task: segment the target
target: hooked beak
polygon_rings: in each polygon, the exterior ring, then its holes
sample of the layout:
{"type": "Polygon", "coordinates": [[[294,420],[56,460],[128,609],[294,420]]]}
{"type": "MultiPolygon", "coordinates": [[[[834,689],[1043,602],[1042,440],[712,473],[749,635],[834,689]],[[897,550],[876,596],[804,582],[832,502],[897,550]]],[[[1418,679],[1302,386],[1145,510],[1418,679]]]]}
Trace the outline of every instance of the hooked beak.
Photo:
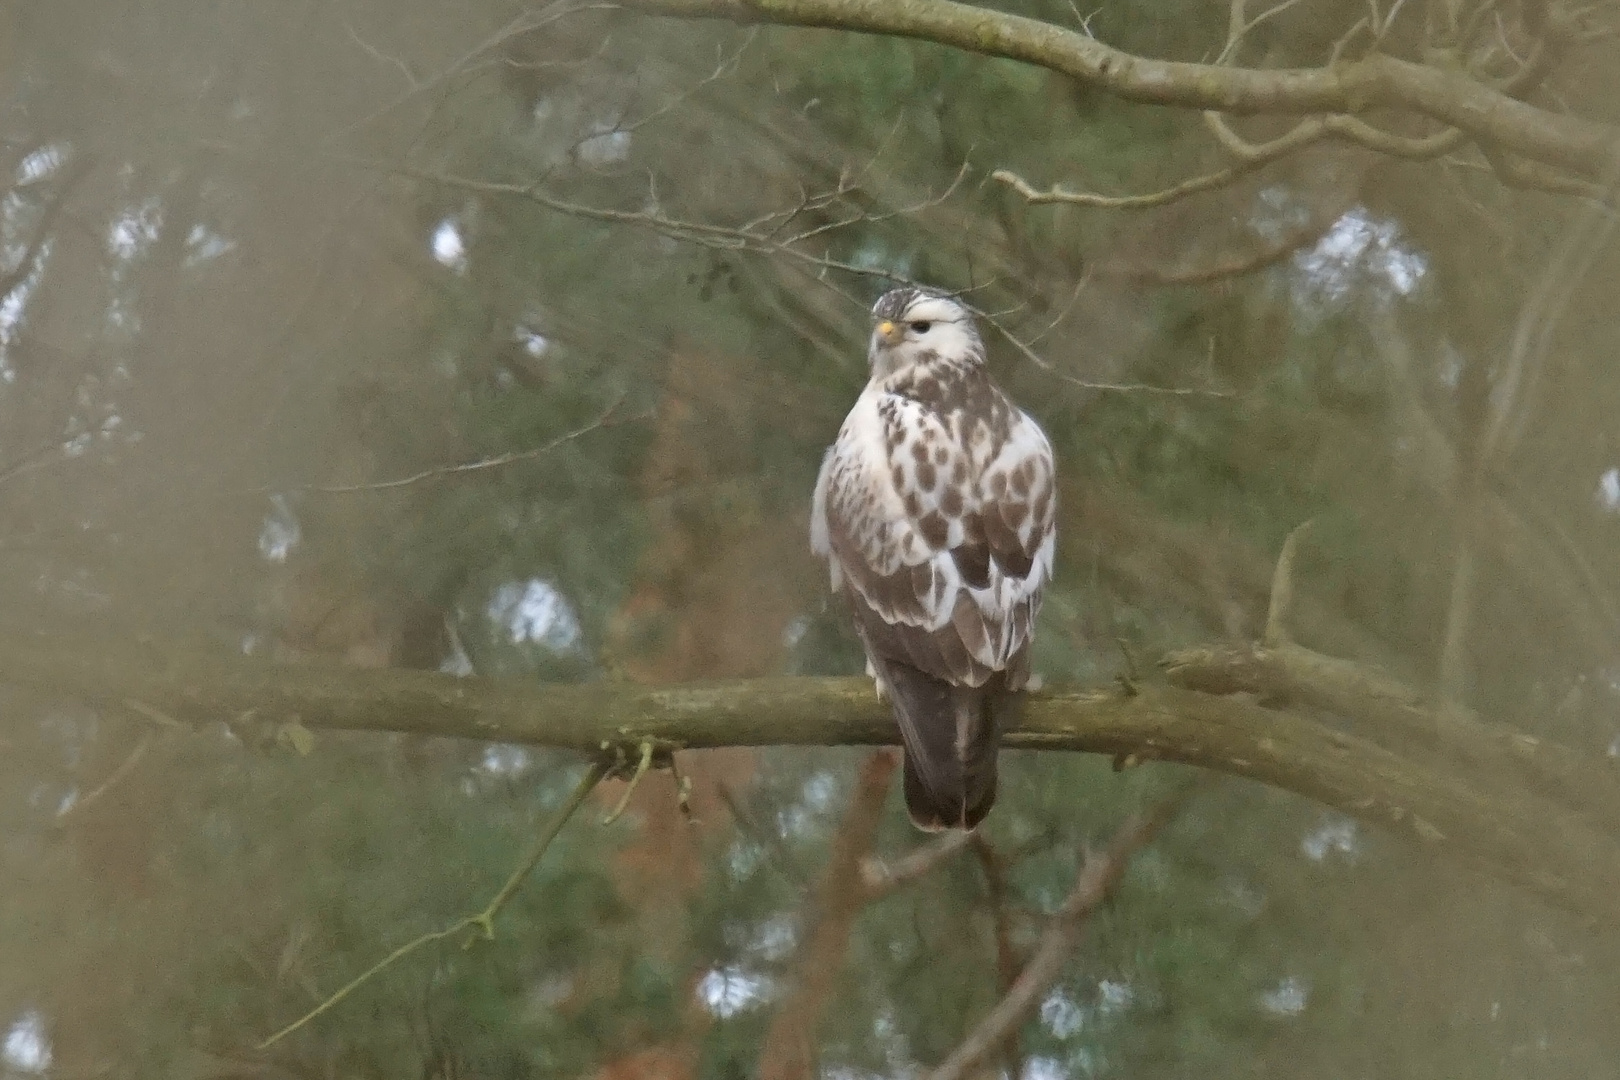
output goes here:
{"type": "Polygon", "coordinates": [[[875,333],[887,346],[892,347],[898,345],[903,338],[903,327],[893,321],[885,320],[878,323],[875,329],[875,333]]]}

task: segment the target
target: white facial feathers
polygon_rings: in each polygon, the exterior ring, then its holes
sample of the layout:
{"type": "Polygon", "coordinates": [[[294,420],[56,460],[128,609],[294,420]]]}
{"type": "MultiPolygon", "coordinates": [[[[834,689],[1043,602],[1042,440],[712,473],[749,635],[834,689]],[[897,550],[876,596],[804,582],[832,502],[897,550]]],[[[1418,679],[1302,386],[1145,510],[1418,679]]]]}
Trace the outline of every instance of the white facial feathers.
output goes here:
{"type": "Polygon", "coordinates": [[[880,379],[898,373],[915,364],[934,359],[963,364],[983,363],[983,349],[971,312],[960,303],[948,297],[912,289],[900,289],[884,295],[872,309],[875,323],[869,346],[869,359],[874,379],[880,379]]]}

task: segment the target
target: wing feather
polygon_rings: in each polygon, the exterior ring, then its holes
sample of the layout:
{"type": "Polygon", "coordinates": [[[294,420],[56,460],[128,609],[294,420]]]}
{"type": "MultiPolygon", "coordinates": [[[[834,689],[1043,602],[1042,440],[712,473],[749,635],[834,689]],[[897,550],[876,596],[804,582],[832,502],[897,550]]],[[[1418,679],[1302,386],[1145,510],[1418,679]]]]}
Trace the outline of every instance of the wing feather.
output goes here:
{"type": "Polygon", "coordinates": [[[834,587],[849,593],[868,648],[958,685],[982,686],[999,671],[1007,673],[1007,689],[1019,689],[1027,675],[1027,651],[1036,611],[1052,569],[1055,504],[1055,472],[1051,447],[1038,426],[992,387],[994,415],[1007,419],[993,439],[988,424],[974,430],[974,417],[943,413],[932,403],[869,387],[851,412],[823,463],[812,510],[812,548],[829,558],[834,587]]]}

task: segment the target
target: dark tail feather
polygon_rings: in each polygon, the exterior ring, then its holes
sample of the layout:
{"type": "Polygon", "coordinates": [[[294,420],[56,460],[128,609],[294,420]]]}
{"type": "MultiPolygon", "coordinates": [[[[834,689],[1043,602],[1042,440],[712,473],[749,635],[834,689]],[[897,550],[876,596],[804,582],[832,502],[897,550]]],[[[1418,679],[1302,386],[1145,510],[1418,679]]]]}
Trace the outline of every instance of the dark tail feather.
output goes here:
{"type": "Polygon", "coordinates": [[[930,831],[952,828],[974,829],[988,812],[996,798],[999,731],[997,712],[1002,695],[998,679],[981,688],[955,686],[903,663],[887,660],[882,665],[905,746],[903,789],[909,815],[919,828],[930,831]]]}

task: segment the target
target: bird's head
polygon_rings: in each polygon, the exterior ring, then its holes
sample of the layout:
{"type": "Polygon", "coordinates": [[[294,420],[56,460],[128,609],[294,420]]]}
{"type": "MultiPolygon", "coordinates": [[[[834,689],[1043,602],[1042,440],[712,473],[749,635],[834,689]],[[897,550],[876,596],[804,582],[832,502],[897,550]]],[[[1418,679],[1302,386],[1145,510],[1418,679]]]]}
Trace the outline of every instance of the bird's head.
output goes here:
{"type": "Polygon", "coordinates": [[[960,365],[983,363],[983,348],[970,311],[951,297],[905,286],[885,293],[873,307],[874,327],[869,348],[869,360],[874,378],[884,378],[917,364],[939,361],[960,365]]]}

